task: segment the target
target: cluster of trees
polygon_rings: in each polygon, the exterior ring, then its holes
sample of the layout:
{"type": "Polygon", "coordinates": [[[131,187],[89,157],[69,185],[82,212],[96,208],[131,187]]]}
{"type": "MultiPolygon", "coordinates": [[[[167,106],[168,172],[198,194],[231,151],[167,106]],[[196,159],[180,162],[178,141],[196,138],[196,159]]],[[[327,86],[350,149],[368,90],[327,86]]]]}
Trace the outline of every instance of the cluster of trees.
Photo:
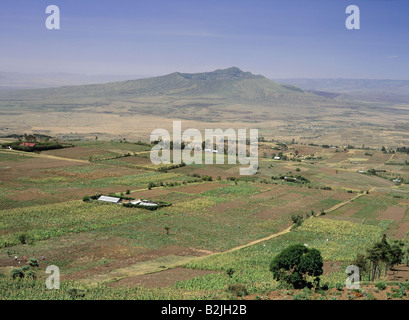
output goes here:
{"type": "Polygon", "coordinates": [[[287,182],[300,183],[302,184],[309,183],[311,182],[306,178],[300,175],[295,176],[295,177],[292,175],[283,175],[279,176],[272,176],[271,179],[274,180],[283,180],[287,182]]]}
{"type": "Polygon", "coordinates": [[[157,169],[158,172],[164,172],[164,173],[168,171],[169,170],[179,168],[186,166],[186,163],[182,162],[181,164],[177,164],[162,166],[157,169]]]}
{"type": "Polygon", "coordinates": [[[397,148],[397,152],[399,152],[409,154],[409,146],[408,148],[406,147],[400,147],[402,148],[397,148]]]}
{"type": "Polygon", "coordinates": [[[393,267],[401,263],[405,255],[404,248],[404,243],[400,240],[388,240],[385,234],[384,234],[381,240],[377,242],[371,247],[367,249],[365,254],[358,254],[354,262],[352,263],[360,268],[360,276],[367,275],[369,281],[373,281],[387,274],[388,270],[393,270],[393,267]]]}
{"type": "Polygon", "coordinates": [[[23,151],[27,152],[42,151],[58,149],[73,147],[73,145],[69,144],[61,144],[57,142],[52,141],[50,142],[32,142],[36,145],[32,147],[26,146],[22,146],[20,141],[16,141],[18,142],[6,143],[2,144],[2,148],[8,148],[10,147],[15,150],[23,151]]]}
{"type": "Polygon", "coordinates": [[[149,182],[148,185],[148,189],[151,190],[152,188],[159,187],[175,187],[183,185],[186,185],[190,183],[194,183],[199,182],[204,180],[200,179],[188,179],[190,180],[185,180],[182,182],[164,182],[162,181],[154,183],[155,182],[149,182]]]}
{"type": "Polygon", "coordinates": [[[24,266],[21,268],[13,268],[13,269],[10,274],[13,279],[20,279],[27,278],[36,279],[37,275],[35,271],[30,268],[35,268],[39,267],[39,263],[37,259],[32,258],[28,260],[28,265],[24,266]]]}
{"type": "MultiPolygon", "coordinates": [[[[309,248],[305,245],[299,244],[294,244],[287,247],[274,257],[270,264],[270,270],[273,274],[275,279],[283,283],[290,284],[296,289],[318,287],[320,283],[320,277],[323,273],[323,259],[319,250],[313,248],[309,248]]],[[[409,248],[405,248],[404,243],[400,240],[393,240],[387,239],[386,235],[383,235],[382,239],[367,249],[365,254],[358,254],[356,258],[352,263],[360,268],[360,278],[366,276],[368,281],[374,281],[385,275],[386,277],[388,271],[393,269],[393,267],[403,262],[404,258],[409,256],[409,248]]],[[[294,223],[302,224],[303,218],[300,214],[292,216],[294,223]]],[[[409,259],[406,259],[407,264],[409,265],[409,259]]]]}

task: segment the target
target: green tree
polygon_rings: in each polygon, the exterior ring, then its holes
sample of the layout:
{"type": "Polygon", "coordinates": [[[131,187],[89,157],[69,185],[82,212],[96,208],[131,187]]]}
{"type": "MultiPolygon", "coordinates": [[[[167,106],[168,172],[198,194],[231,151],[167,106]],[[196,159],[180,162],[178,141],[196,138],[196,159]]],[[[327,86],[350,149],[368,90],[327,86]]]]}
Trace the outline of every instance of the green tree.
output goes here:
{"type": "Polygon", "coordinates": [[[275,256],[270,265],[270,270],[273,274],[275,279],[279,281],[288,283],[297,289],[312,285],[312,283],[307,281],[307,276],[311,276],[314,277],[314,283],[319,284],[319,278],[323,273],[323,260],[320,251],[316,249],[310,249],[303,245],[299,244],[294,244],[281,251],[278,255],[275,256]]]}

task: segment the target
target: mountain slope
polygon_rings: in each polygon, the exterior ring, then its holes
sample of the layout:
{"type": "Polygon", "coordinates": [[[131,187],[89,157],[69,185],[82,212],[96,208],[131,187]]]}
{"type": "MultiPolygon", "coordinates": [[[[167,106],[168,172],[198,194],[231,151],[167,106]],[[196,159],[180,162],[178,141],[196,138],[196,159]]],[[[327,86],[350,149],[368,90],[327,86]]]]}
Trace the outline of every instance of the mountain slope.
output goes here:
{"type": "Polygon", "coordinates": [[[254,75],[249,72],[244,72],[237,68],[233,67],[228,69],[214,71],[214,72],[190,74],[176,72],[165,76],[95,85],[69,86],[54,88],[27,90],[0,93],[0,100],[33,100],[58,98],[58,99],[103,98],[115,99],[113,98],[128,99],[146,97],[154,97],[163,96],[216,97],[223,99],[237,100],[237,102],[248,101],[252,101],[267,102],[276,98],[285,96],[318,98],[315,96],[304,92],[300,89],[294,86],[278,84],[262,76],[254,75]]]}

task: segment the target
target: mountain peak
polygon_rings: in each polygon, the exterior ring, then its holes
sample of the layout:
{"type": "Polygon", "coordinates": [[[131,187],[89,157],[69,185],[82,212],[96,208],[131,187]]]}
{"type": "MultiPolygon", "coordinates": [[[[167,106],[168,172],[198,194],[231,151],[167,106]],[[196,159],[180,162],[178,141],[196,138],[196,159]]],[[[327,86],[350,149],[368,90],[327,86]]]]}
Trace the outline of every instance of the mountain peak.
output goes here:
{"type": "Polygon", "coordinates": [[[255,75],[250,72],[245,72],[237,67],[232,67],[225,69],[218,69],[214,71],[210,72],[198,73],[176,73],[180,76],[186,79],[193,80],[228,80],[249,79],[254,79],[256,78],[261,79],[265,78],[263,76],[255,75]]]}

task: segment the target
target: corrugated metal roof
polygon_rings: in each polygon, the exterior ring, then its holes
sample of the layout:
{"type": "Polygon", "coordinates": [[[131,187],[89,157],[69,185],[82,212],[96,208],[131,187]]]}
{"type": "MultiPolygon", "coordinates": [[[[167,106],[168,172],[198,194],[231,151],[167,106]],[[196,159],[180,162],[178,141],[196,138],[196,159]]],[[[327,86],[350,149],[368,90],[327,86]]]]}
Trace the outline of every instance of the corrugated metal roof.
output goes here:
{"type": "Polygon", "coordinates": [[[98,200],[103,201],[114,203],[116,203],[120,202],[121,199],[120,198],[112,197],[104,196],[100,196],[98,199],[98,200]]]}
{"type": "Polygon", "coordinates": [[[24,142],[19,145],[21,146],[32,147],[37,146],[35,145],[37,144],[33,143],[24,142]]]}

